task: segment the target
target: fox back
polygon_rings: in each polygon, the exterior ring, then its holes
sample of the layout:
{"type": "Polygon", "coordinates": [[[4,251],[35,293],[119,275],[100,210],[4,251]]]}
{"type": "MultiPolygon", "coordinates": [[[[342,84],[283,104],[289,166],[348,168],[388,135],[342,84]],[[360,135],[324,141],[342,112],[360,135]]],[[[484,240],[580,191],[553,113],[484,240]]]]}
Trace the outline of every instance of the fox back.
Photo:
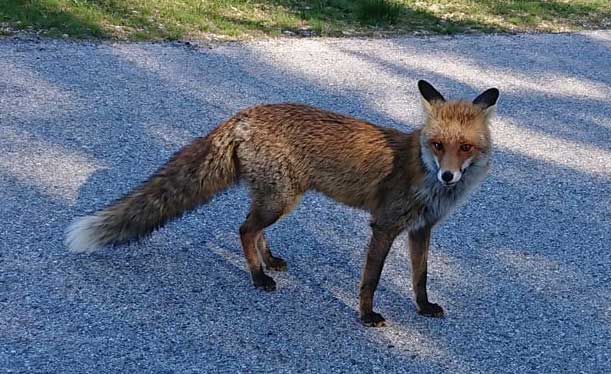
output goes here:
{"type": "Polygon", "coordinates": [[[278,189],[286,188],[291,193],[301,194],[310,189],[319,191],[345,204],[370,210],[374,208],[378,186],[392,171],[396,153],[408,145],[413,137],[388,128],[384,128],[350,117],[299,104],[260,105],[238,114],[234,129],[238,143],[236,151],[240,164],[240,175],[248,181],[252,188],[265,190],[271,185],[278,189]]]}

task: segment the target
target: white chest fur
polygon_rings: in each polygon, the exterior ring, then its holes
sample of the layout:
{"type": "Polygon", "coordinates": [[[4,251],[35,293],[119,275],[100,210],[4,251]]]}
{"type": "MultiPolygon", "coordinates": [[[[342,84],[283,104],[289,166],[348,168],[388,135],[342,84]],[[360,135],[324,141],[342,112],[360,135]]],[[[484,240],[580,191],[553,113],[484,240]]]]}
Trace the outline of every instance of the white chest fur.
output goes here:
{"type": "Polygon", "coordinates": [[[455,185],[451,187],[446,187],[439,181],[434,173],[428,173],[423,183],[416,192],[416,196],[424,206],[424,215],[421,221],[416,223],[417,227],[424,224],[434,224],[442,220],[450,214],[457,206],[461,205],[471,192],[480,185],[489,168],[488,162],[487,161],[471,165],[464,173],[460,181],[455,185]]]}

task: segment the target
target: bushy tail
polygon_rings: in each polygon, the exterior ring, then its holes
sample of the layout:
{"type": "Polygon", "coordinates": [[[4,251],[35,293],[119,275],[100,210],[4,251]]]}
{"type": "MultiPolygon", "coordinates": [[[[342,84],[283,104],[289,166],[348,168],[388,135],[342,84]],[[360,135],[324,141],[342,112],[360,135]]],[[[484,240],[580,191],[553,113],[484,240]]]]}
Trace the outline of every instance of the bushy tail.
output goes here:
{"type": "Polygon", "coordinates": [[[145,236],[172,220],[208,201],[214,194],[236,183],[238,179],[238,165],[235,158],[235,143],[233,137],[233,124],[229,122],[220,126],[204,138],[199,138],[176,153],[172,158],[144,183],[122,198],[94,215],[82,217],[74,221],[66,230],[65,243],[72,252],[93,252],[104,245],[125,243],[145,236]]]}

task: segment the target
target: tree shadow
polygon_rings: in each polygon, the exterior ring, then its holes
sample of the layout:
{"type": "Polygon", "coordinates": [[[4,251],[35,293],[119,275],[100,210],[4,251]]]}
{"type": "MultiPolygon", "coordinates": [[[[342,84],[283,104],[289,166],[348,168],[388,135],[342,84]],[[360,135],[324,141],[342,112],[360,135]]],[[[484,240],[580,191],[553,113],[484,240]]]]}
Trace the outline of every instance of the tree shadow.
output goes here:
{"type": "MultiPolygon", "coordinates": [[[[467,41],[468,50],[460,51],[451,40],[444,43],[450,49],[437,51],[433,55],[426,51],[420,57],[412,45],[405,45],[400,38],[387,40],[386,52],[399,48],[399,52],[388,58],[381,58],[375,50],[342,49],[342,53],[367,62],[375,69],[380,69],[396,77],[416,75],[429,77],[432,82],[445,82],[447,89],[477,94],[470,81],[460,79],[461,72],[483,69],[483,74],[477,79],[480,90],[494,85],[500,87],[505,105],[500,108],[500,115],[512,120],[517,125],[554,138],[596,147],[605,150],[611,150],[606,139],[611,138],[611,128],[605,118],[611,117],[609,107],[602,104],[610,99],[611,75],[600,74],[597,59],[578,64],[571,64],[565,52],[568,36],[558,36],[559,41],[550,43],[542,40],[532,49],[516,49],[522,39],[538,38],[535,36],[505,38],[500,48],[514,47],[517,51],[508,59],[504,59],[477,45],[487,37],[473,37],[471,42],[467,41]],[[506,85],[497,83],[501,74],[508,78],[506,85]],[[537,45],[545,46],[547,53],[536,52],[537,45]],[[567,106],[578,106],[580,110],[566,111],[567,106]],[[399,58],[404,53],[415,53],[410,58],[399,58]],[[454,71],[446,71],[449,64],[456,67],[454,71]],[[520,68],[517,72],[512,65],[517,63],[520,68]],[[543,74],[549,76],[542,80],[537,79],[543,74]],[[557,88],[565,92],[554,93],[557,88]],[[494,71],[500,72],[496,77],[494,71]],[[570,95],[571,91],[578,93],[570,95]]],[[[600,44],[585,35],[571,35],[570,38],[578,38],[580,49],[571,53],[570,57],[577,59],[582,55],[600,56],[600,44]]]]}

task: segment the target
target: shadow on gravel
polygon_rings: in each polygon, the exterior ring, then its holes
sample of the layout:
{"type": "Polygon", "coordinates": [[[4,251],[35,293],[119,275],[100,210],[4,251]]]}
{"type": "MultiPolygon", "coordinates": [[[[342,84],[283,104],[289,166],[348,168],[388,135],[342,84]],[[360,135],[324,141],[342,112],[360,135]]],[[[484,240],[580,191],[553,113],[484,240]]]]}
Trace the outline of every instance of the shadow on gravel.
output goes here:
{"type": "Polygon", "coordinates": [[[601,103],[609,98],[610,77],[596,68],[609,56],[596,41],[578,35],[581,50],[567,54],[567,36],[540,44],[538,35],[506,38],[416,39],[385,40],[369,50],[351,42],[323,42],[316,55],[306,42],[300,50],[265,48],[265,44],[230,45],[208,50],[167,45],[143,44],[90,45],[21,43],[16,47],[0,44],[0,50],[18,49],[3,59],[9,105],[0,101],[0,118],[4,152],[0,157],[2,250],[0,279],[1,329],[0,355],[10,358],[8,370],[51,371],[69,367],[76,371],[94,370],[205,371],[373,371],[454,372],[597,371],[609,361],[605,348],[610,337],[609,250],[609,172],[600,168],[609,158],[609,107],[601,103]],[[377,296],[377,308],[391,323],[386,329],[364,329],[357,321],[358,282],[368,235],[367,215],[310,193],[295,212],[267,232],[272,249],[289,262],[288,274],[274,274],[280,289],[271,295],[254,290],[245,271],[236,230],[246,214],[249,199],[243,187],[234,188],[140,243],[103,251],[90,257],[66,254],[60,233],[73,217],[98,209],[140,183],[184,143],[208,131],[238,109],[261,102],[300,101],[407,130],[419,124],[415,83],[420,77],[432,81],[450,97],[470,95],[496,84],[501,90],[494,171],[480,190],[435,232],[430,263],[430,297],[448,309],[445,321],[418,317],[411,302],[406,238],[401,236],[389,258],[377,296]],[[549,143],[588,153],[561,156],[555,147],[539,154],[549,143]],[[516,52],[505,61],[493,51],[510,49],[516,52]],[[519,47],[524,40],[536,46],[528,51],[519,47]],[[586,53],[597,57],[583,62],[578,56],[586,53]],[[555,77],[573,84],[559,85],[555,77]],[[545,44],[546,54],[535,52],[545,44]],[[86,58],[87,64],[71,63],[86,58]],[[397,100],[406,108],[398,111],[397,100]]]}

